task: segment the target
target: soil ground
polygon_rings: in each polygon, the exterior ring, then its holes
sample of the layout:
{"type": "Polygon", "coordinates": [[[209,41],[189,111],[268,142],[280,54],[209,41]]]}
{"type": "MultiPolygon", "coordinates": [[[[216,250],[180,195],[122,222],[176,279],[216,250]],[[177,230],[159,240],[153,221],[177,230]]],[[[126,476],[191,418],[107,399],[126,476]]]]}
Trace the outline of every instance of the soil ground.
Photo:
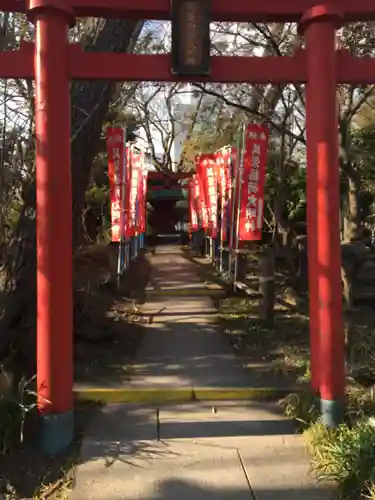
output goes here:
{"type": "MultiPolygon", "coordinates": [[[[259,319],[259,312],[261,297],[257,290],[258,259],[256,255],[249,262],[246,284],[250,287],[248,293],[239,290],[235,293],[232,286],[226,285],[227,294],[226,298],[216,298],[216,304],[220,312],[219,320],[220,326],[228,336],[236,354],[240,357],[244,365],[259,372],[264,372],[271,384],[273,378],[279,385],[281,377],[285,384],[292,387],[307,380],[309,361],[309,329],[308,306],[305,297],[285,297],[286,281],[285,273],[282,268],[276,272],[276,294],[274,326],[267,325],[259,319]]],[[[194,256],[190,251],[186,253],[199,267],[201,275],[206,281],[213,281],[221,284],[225,283],[213,267],[209,259],[194,256]]]]}
{"type": "Polygon", "coordinates": [[[144,301],[144,291],[148,283],[151,270],[149,262],[143,253],[132,265],[123,277],[120,291],[113,285],[104,286],[89,295],[85,311],[77,321],[75,339],[75,382],[82,384],[87,383],[105,385],[110,385],[128,381],[131,374],[131,365],[144,333],[144,319],[139,307],[144,301]]]}

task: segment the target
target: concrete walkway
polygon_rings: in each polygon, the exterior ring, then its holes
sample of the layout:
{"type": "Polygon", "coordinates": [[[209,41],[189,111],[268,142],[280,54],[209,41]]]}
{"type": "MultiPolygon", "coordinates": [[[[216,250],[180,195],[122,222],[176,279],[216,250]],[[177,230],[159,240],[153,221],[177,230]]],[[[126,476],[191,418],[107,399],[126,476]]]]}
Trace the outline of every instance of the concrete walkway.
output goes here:
{"type": "MultiPolygon", "coordinates": [[[[234,401],[206,402],[197,401],[188,403],[156,405],[149,404],[108,404],[93,421],[82,445],[81,463],[77,469],[76,484],[70,500],[187,500],[193,499],[238,500],[253,499],[325,500],[330,492],[318,486],[309,474],[309,461],[304,449],[303,438],[295,434],[293,424],[282,416],[278,404],[234,401]]],[[[252,383],[235,359],[225,338],[214,327],[215,312],[209,296],[204,294],[205,286],[199,279],[195,266],[185,258],[177,247],[159,247],[151,260],[155,270],[144,311],[151,319],[148,332],[139,353],[131,387],[140,389],[161,388],[167,391],[184,388],[244,387],[252,383]]]]}
{"type": "Polygon", "coordinates": [[[150,320],[149,330],[139,351],[134,369],[133,386],[149,388],[247,387],[248,381],[242,368],[233,355],[232,350],[225,336],[218,333],[215,322],[217,312],[213,305],[208,287],[199,278],[195,264],[186,259],[178,247],[158,247],[157,252],[151,259],[153,270],[151,282],[146,291],[148,299],[142,311],[150,320]]]}

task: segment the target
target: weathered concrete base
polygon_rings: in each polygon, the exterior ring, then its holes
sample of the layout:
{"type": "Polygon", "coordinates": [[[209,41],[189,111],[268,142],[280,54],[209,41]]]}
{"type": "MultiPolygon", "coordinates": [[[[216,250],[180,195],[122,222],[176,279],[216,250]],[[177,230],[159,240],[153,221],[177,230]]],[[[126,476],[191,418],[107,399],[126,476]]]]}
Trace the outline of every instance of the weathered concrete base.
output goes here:
{"type": "Polygon", "coordinates": [[[56,414],[51,414],[40,417],[39,422],[39,445],[42,452],[47,455],[56,455],[65,451],[73,441],[74,431],[74,415],[73,410],[69,412],[56,414]]]}
{"type": "Polygon", "coordinates": [[[330,428],[335,428],[344,422],[345,406],[342,401],[330,401],[321,399],[320,402],[322,421],[323,424],[330,428]]]}

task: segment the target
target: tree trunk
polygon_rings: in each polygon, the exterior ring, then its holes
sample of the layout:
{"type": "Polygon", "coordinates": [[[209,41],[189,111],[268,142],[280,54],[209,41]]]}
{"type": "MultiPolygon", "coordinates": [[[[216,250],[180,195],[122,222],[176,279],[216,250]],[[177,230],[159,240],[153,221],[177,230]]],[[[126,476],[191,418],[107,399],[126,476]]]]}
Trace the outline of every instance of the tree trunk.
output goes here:
{"type": "Polygon", "coordinates": [[[347,175],[348,185],[347,197],[347,201],[345,205],[344,218],[344,241],[352,241],[358,239],[360,236],[360,230],[359,203],[359,199],[360,183],[358,178],[354,175],[347,175]]]}
{"type": "MultiPolygon", "coordinates": [[[[35,215],[35,183],[24,189],[24,203],[15,236],[9,247],[6,260],[7,286],[8,292],[0,325],[0,360],[9,353],[10,348],[14,345],[26,370],[30,372],[35,371],[36,305],[36,238],[35,215]]],[[[74,81],[71,88],[72,122],[72,139],[71,143],[72,165],[73,213],[73,244],[75,249],[80,241],[81,211],[83,207],[85,192],[89,181],[92,162],[99,149],[103,122],[116,89],[116,83],[108,81],[74,81]]],[[[87,51],[97,51],[124,52],[133,49],[143,25],[143,21],[115,20],[97,20],[92,25],[92,33],[85,34],[83,44],[87,51]]]]}
{"type": "Polygon", "coordinates": [[[274,326],[275,285],[275,257],[273,249],[265,247],[267,248],[263,248],[262,256],[259,267],[259,291],[262,297],[259,307],[259,316],[266,326],[274,326]]]}
{"type": "Polygon", "coordinates": [[[293,255],[290,238],[291,234],[291,230],[289,222],[284,215],[284,207],[286,203],[287,197],[285,186],[286,170],[285,154],[286,138],[284,131],[286,123],[283,123],[283,131],[281,137],[280,154],[277,165],[276,195],[274,201],[275,229],[280,236],[275,243],[280,244],[282,251],[289,273],[289,278],[290,282],[294,287],[296,284],[296,269],[294,263],[293,255]]]}

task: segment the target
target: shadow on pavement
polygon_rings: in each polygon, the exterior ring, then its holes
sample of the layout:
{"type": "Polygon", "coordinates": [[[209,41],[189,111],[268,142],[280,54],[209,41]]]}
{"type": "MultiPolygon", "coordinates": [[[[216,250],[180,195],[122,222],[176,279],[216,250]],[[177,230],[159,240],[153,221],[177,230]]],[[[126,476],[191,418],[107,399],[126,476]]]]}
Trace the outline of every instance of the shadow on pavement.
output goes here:
{"type": "MultiPolygon", "coordinates": [[[[162,483],[159,491],[156,495],[139,497],[139,500],[211,500],[322,500],[324,497],[320,495],[317,489],[313,494],[309,489],[300,488],[296,489],[289,489],[271,488],[267,490],[259,490],[255,493],[247,488],[234,488],[220,489],[213,487],[207,487],[203,488],[188,482],[181,480],[170,480],[162,483]]],[[[120,499],[117,495],[112,497],[107,497],[107,500],[129,500],[126,498],[120,499]]]]}

